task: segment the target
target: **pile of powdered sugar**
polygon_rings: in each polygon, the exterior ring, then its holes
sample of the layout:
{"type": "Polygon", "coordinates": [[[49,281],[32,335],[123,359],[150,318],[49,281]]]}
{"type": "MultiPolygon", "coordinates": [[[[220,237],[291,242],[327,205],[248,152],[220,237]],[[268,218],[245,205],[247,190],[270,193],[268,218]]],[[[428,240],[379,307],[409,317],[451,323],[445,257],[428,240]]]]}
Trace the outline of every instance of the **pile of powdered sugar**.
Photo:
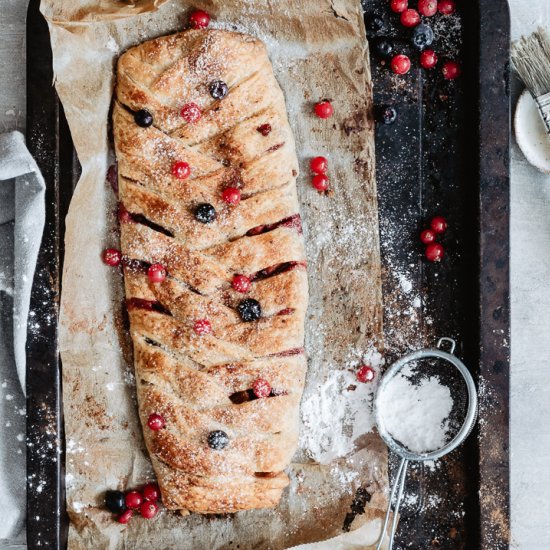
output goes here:
{"type": "Polygon", "coordinates": [[[301,447],[305,449],[308,456],[321,464],[328,464],[338,458],[346,456],[353,451],[358,438],[370,432],[374,425],[372,406],[377,379],[384,361],[381,354],[373,348],[362,354],[350,353],[350,359],[345,369],[330,369],[324,382],[313,391],[304,396],[301,406],[301,413],[304,426],[301,435],[301,447]],[[356,372],[358,364],[366,364],[372,367],[376,373],[374,382],[364,383],[358,382],[356,372]]]}
{"type": "Polygon", "coordinates": [[[378,398],[377,404],[379,413],[379,421],[383,422],[383,428],[398,442],[413,452],[421,454],[441,448],[448,440],[450,416],[453,405],[453,401],[450,389],[441,383],[436,376],[424,377],[417,380],[416,369],[412,366],[407,366],[391,379],[382,390],[378,398]]]}

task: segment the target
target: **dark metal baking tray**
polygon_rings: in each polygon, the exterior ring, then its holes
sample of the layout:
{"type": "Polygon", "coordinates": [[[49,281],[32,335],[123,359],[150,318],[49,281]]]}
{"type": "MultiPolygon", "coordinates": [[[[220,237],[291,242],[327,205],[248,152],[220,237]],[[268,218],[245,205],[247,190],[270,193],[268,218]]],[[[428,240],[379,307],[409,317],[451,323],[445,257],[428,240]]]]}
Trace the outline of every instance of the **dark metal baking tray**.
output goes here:
{"type": "MultiPolygon", "coordinates": [[[[508,414],[509,392],[509,67],[509,14],[506,0],[480,0],[459,3],[463,25],[459,36],[464,75],[451,86],[436,75],[413,69],[398,90],[395,79],[376,57],[372,57],[375,105],[395,103],[400,115],[393,126],[378,125],[376,133],[378,190],[385,296],[395,296],[395,273],[406,270],[422,301],[418,331],[425,344],[433,344],[434,335],[454,337],[460,344],[458,354],[472,370],[480,389],[480,421],[474,434],[463,447],[444,459],[435,473],[419,468],[413,470],[407,489],[417,497],[418,506],[406,507],[400,522],[398,548],[422,548],[507,550],[509,537],[509,439],[508,414]],[[449,255],[436,267],[423,261],[417,235],[434,212],[445,214],[451,225],[444,242],[449,255]],[[438,498],[438,506],[424,506],[428,494],[438,498]],[[400,239],[395,238],[395,221],[399,223],[400,239]]],[[[46,179],[46,226],[31,297],[31,308],[42,330],[28,332],[27,400],[28,548],[66,548],[68,522],[64,502],[64,456],[61,367],[57,346],[57,325],[63,254],[64,218],[80,171],[62,107],[53,87],[52,60],[47,25],[39,12],[39,0],[30,0],[27,27],[27,142],[46,179]]],[[[386,302],[387,360],[406,350],[406,346],[396,337],[395,312],[400,297],[386,302]]],[[[365,13],[384,12],[390,33],[393,26],[384,0],[364,0],[365,13]]]]}

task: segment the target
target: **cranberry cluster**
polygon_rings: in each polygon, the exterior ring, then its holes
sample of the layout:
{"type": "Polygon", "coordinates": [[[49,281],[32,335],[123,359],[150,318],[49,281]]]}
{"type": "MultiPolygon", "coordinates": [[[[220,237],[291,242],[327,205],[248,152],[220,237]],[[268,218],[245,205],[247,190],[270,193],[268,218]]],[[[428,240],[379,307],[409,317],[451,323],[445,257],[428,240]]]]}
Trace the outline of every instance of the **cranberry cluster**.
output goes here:
{"type": "Polygon", "coordinates": [[[146,519],[151,519],[156,516],[159,510],[160,489],[156,483],[149,483],[141,488],[141,490],[132,490],[125,493],[121,491],[113,490],[106,491],[104,499],[105,506],[108,510],[117,515],[118,522],[122,524],[127,524],[133,516],[135,512],[139,511],[140,515],[146,519]]]}
{"type": "Polygon", "coordinates": [[[421,242],[426,245],[425,254],[425,258],[432,262],[440,262],[444,256],[444,248],[440,243],[436,242],[437,236],[444,233],[447,228],[447,222],[445,218],[441,216],[436,216],[431,220],[429,229],[425,229],[420,235],[421,242]]]}
{"type": "MultiPolygon", "coordinates": [[[[434,32],[428,24],[422,22],[422,17],[430,18],[439,13],[445,16],[453,14],[456,8],[454,0],[418,0],[417,9],[409,7],[409,0],[390,0],[389,4],[392,11],[399,15],[399,20],[402,26],[412,30],[412,42],[415,47],[420,50],[419,65],[425,69],[432,69],[438,64],[438,57],[435,51],[429,48],[434,40],[434,32]]],[[[394,44],[384,37],[376,43],[375,48],[381,56],[390,58],[390,67],[395,74],[402,75],[408,73],[411,67],[410,57],[402,53],[394,53],[394,44]]],[[[462,74],[460,66],[455,60],[448,59],[443,62],[441,70],[443,77],[448,80],[453,80],[462,74]]],[[[384,23],[380,17],[372,17],[369,23],[369,30],[377,33],[383,29],[384,23]]]]}

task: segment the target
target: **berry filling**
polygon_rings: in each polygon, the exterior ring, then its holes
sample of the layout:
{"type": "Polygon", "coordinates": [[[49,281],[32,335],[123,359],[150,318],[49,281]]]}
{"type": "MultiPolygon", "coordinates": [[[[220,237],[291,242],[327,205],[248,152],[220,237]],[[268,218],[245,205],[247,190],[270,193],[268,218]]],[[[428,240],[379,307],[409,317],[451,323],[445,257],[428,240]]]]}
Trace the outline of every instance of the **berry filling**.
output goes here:
{"type": "Polygon", "coordinates": [[[306,267],[306,262],[287,262],[271,266],[260,271],[250,277],[251,280],[260,280],[286,272],[301,267],[306,267]]]}
{"type": "Polygon", "coordinates": [[[270,124],[268,123],[258,126],[257,129],[257,131],[264,136],[267,136],[272,130],[272,128],[270,124]]]}
{"type": "Polygon", "coordinates": [[[270,357],[287,357],[291,356],[298,355],[305,353],[305,348],[301,347],[302,348],[294,348],[277,353],[270,355],[270,357]]]}
{"type": "MultiPolygon", "coordinates": [[[[155,231],[159,232],[169,237],[174,238],[174,234],[165,228],[151,221],[141,214],[137,214],[131,213],[124,209],[124,213],[123,215],[125,219],[129,218],[131,222],[140,223],[138,224],[144,225],[155,231]]],[[[119,212],[119,220],[120,218],[120,210],[119,212]]]]}
{"type": "Polygon", "coordinates": [[[117,164],[114,164],[109,167],[106,176],[107,181],[110,183],[115,194],[118,194],[118,169],[117,164]]]}
{"type": "Polygon", "coordinates": [[[236,392],[230,395],[229,398],[233,404],[240,404],[258,399],[275,397],[283,395],[287,395],[287,391],[276,390],[272,388],[268,382],[262,379],[258,379],[254,381],[252,388],[236,392]]]}
{"type": "Polygon", "coordinates": [[[301,235],[302,231],[301,219],[300,214],[296,214],[273,224],[263,225],[257,226],[249,230],[246,234],[248,236],[254,236],[271,231],[279,227],[286,227],[296,229],[301,235]]]}
{"type": "Polygon", "coordinates": [[[157,301],[153,301],[140,298],[133,297],[126,300],[126,307],[128,311],[135,310],[140,310],[153,311],[164,314],[171,315],[171,314],[161,303],[157,301]]]}

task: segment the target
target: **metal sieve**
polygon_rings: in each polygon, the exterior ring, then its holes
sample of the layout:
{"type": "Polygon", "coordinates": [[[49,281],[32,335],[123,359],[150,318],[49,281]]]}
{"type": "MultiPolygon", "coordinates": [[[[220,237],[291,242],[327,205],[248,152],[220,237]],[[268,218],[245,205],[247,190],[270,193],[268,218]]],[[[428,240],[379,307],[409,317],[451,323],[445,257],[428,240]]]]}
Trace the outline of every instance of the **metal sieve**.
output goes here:
{"type": "Polygon", "coordinates": [[[388,506],[376,550],[380,550],[386,537],[386,532],[393,503],[393,518],[389,538],[389,550],[392,550],[399,511],[403,496],[408,465],[409,461],[424,461],[437,459],[451,452],[463,442],[473,429],[477,414],[477,394],[475,385],[472,377],[465,365],[453,354],[456,344],[453,339],[445,337],[438,340],[437,348],[428,348],[419,350],[406,355],[394,363],[387,371],[381,380],[374,403],[375,418],[378,429],[380,435],[391,451],[397,454],[401,459],[394,482],[391,489],[388,506]],[[382,413],[379,406],[381,397],[389,382],[406,366],[422,359],[441,359],[459,371],[466,385],[468,403],[464,421],[456,434],[450,441],[440,448],[424,453],[414,453],[395,440],[385,427],[382,413]],[[450,344],[450,352],[442,351],[441,347],[445,342],[450,344]]]}

